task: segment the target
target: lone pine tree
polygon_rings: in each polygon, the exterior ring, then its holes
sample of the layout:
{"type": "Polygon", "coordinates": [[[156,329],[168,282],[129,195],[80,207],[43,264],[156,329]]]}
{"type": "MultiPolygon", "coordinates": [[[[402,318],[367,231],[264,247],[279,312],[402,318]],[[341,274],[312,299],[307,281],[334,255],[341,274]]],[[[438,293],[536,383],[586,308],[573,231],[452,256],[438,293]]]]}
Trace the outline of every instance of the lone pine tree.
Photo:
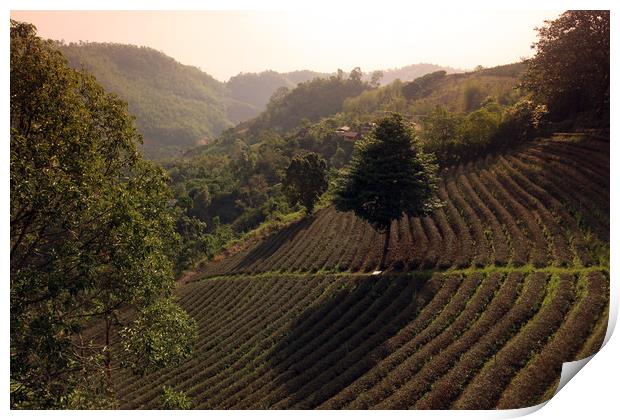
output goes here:
{"type": "Polygon", "coordinates": [[[377,231],[385,234],[385,240],[381,268],[384,268],[386,255],[389,248],[389,231],[392,221],[400,219],[404,214],[410,217],[427,215],[439,206],[439,202],[434,196],[437,186],[438,179],[436,175],[437,169],[433,156],[423,152],[413,132],[401,115],[394,113],[378,121],[376,128],[370,135],[358,143],[351,161],[335,193],[334,203],[338,211],[352,211],[359,217],[369,222],[377,231]]]}

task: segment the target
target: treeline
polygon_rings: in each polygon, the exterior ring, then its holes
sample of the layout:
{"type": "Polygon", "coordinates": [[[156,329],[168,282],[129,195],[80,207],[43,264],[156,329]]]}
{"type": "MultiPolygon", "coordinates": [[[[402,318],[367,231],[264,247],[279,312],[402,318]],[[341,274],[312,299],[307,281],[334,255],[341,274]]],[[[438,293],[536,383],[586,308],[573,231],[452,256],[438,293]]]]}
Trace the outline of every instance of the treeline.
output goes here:
{"type": "Polygon", "coordinates": [[[465,70],[450,67],[427,63],[419,63],[398,68],[382,70],[382,75],[381,84],[386,85],[390,84],[397,80],[404,81],[411,81],[425,75],[426,74],[440,71],[444,71],[449,74],[456,73],[461,73],[465,70]]]}
{"type": "Polygon", "coordinates": [[[468,161],[482,156],[490,151],[512,146],[531,139],[535,136],[543,134],[548,115],[547,108],[523,97],[520,101],[510,106],[503,106],[489,98],[479,109],[468,113],[457,113],[449,111],[446,107],[439,106],[422,118],[420,135],[426,151],[434,154],[441,165],[449,166],[468,161]]]}
{"type": "Polygon", "coordinates": [[[516,89],[519,82],[519,75],[523,74],[525,67],[523,63],[515,63],[495,68],[481,69],[469,73],[449,74],[442,70],[424,75],[409,82],[396,81],[386,86],[366,91],[356,97],[347,98],[344,105],[344,112],[353,117],[358,117],[362,116],[368,119],[375,119],[380,115],[386,112],[398,112],[407,116],[414,122],[418,122],[420,116],[426,115],[439,105],[445,107],[454,112],[470,112],[481,107],[484,102],[490,100],[496,101],[501,105],[511,105],[517,102],[524,93],[516,89]]]}
{"type": "MultiPolygon", "coordinates": [[[[324,73],[307,70],[300,70],[283,73],[270,70],[257,73],[241,73],[230,78],[226,84],[231,93],[231,97],[235,99],[251,105],[262,111],[275,91],[282,86],[292,90],[300,83],[304,83],[317,78],[325,79],[338,74],[336,73],[324,73]]],[[[380,70],[381,76],[379,81],[383,85],[388,85],[397,80],[410,81],[431,72],[442,71],[449,73],[459,73],[464,71],[458,69],[425,63],[419,63],[393,69],[380,70]]],[[[370,82],[375,72],[365,72],[362,77],[364,81],[370,82]]]]}

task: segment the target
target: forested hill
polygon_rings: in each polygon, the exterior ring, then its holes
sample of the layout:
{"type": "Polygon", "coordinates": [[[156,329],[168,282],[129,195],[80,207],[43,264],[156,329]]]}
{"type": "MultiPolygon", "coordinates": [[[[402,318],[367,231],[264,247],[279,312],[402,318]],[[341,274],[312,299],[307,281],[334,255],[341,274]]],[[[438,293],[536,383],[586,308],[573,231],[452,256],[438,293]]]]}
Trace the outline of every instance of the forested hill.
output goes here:
{"type": "MultiPolygon", "coordinates": [[[[324,73],[307,70],[301,70],[284,73],[277,72],[272,70],[268,70],[258,73],[241,73],[228,79],[227,86],[230,90],[231,97],[238,101],[252,105],[261,111],[264,110],[272,95],[278,88],[285,87],[291,89],[295,88],[297,84],[309,81],[315,78],[328,78],[337,74],[336,72],[330,73],[324,73]]],[[[429,73],[444,70],[447,74],[464,72],[464,70],[427,63],[420,63],[392,69],[380,70],[383,76],[380,80],[380,85],[387,85],[398,79],[402,81],[410,81],[429,73]]],[[[362,79],[369,82],[373,72],[365,72],[362,79]]]]}
{"type": "Polygon", "coordinates": [[[306,70],[295,71],[286,73],[280,73],[272,70],[269,70],[258,73],[241,73],[230,78],[226,85],[229,88],[231,97],[241,102],[246,103],[252,106],[258,111],[249,117],[255,117],[264,109],[274,92],[279,88],[284,87],[292,89],[298,84],[317,78],[325,78],[329,77],[329,73],[323,73],[306,70]]]}
{"type": "Polygon", "coordinates": [[[232,124],[228,116],[226,106],[227,89],[222,83],[194,67],[183,65],[162,53],[150,48],[117,44],[87,43],[73,44],[61,45],[60,49],[72,67],[85,66],[106,89],[116,93],[128,102],[130,111],[136,118],[138,127],[144,137],[146,154],[155,157],[162,154],[173,154],[176,149],[183,149],[194,146],[205,140],[213,137],[232,124]]]}
{"type": "MultiPolygon", "coordinates": [[[[58,46],[73,68],[86,67],[106,89],[115,93],[128,102],[130,112],[136,116],[137,125],[144,138],[144,151],[147,157],[156,158],[179,155],[184,150],[205,143],[219,135],[224,129],[257,116],[264,110],[271,97],[280,88],[294,89],[298,84],[318,78],[328,78],[333,74],[303,70],[281,73],[269,70],[259,73],[240,73],[225,83],[217,80],[195,67],[181,64],[163,53],[147,47],[109,43],[71,43],[58,46]]],[[[403,80],[411,80],[428,72],[443,69],[449,73],[456,70],[429,64],[415,64],[398,69],[384,71],[383,83],[389,83],[397,77],[403,80]]],[[[370,79],[369,73],[364,75],[364,79],[370,79]]]]}

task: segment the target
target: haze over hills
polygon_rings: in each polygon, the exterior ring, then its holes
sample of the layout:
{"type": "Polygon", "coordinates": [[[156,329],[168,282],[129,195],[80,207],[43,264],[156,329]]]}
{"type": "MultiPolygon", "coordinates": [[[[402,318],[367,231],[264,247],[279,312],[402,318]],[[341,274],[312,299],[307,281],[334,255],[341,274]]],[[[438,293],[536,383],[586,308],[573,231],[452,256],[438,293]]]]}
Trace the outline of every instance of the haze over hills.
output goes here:
{"type": "Polygon", "coordinates": [[[382,70],[383,76],[381,79],[381,85],[387,85],[392,83],[397,79],[404,81],[411,81],[426,74],[442,70],[446,71],[447,74],[458,73],[464,73],[466,70],[426,63],[420,63],[418,64],[414,64],[398,68],[382,70]]]}
{"type": "Polygon", "coordinates": [[[297,71],[285,73],[281,73],[271,70],[267,70],[259,73],[241,73],[230,78],[226,85],[229,88],[231,96],[238,100],[254,106],[259,112],[264,109],[273,93],[280,87],[293,88],[299,83],[305,82],[317,77],[328,77],[329,73],[323,73],[306,70],[297,71]]]}
{"type": "MultiPolygon", "coordinates": [[[[144,150],[147,157],[155,158],[178,155],[182,151],[197,145],[206,143],[227,128],[258,116],[265,108],[274,92],[283,87],[293,89],[296,85],[318,77],[324,78],[336,73],[323,73],[305,70],[282,73],[271,70],[255,73],[240,73],[225,83],[219,81],[195,67],[184,65],[164,54],[151,48],[109,43],[71,43],[58,46],[73,68],[86,67],[105,88],[117,94],[129,103],[130,112],[136,116],[137,125],[144,138],[144,150]]],[[[399,78],[404,81],[412,80],[431,71],[444,70],[449,74],[460,70],[431,64],[415,64],[398,69],[383,70],[382,84],[388,84],[399,78]]],[[[366,73],[363,79],[369,79],[371,73],[366,73]]]]}
{"type": "MultiPolygon", "coordinates": [[[[304,70],[282,73],[271,70],[267,70],[259,73],[241,73],[230,78],[226,85],[230,89],[232,97],[255,106],[263,110],[272,94],[280,87],[294,88],[298,84],[311,80],[317,77],[326,78],[337,73],[326,73],[304,70]]],[[[380,81],[380,85],[387,85],[398,79],[402,81],[411,81],[419,77],[432,72],[443,70],[448,74],[465,72],[465,70],[424,63],[410,65],[400,68],[380,70],[383,75],[380,81]]],[[[365,72],[363,80],[369,81],[373,72],[365,72]]]]}

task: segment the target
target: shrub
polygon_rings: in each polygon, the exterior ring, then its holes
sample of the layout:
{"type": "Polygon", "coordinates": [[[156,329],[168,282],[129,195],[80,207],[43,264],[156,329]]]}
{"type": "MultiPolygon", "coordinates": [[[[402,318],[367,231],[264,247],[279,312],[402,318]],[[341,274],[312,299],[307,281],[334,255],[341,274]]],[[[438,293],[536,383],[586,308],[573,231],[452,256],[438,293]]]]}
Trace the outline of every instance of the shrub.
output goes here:
{"type": "Polygon", "coordinates": [[[169,410],[184,410],[191,409],[193,405],[192,400],[184,392],[180,391],[176,391],[171,387],[165,385],[162,389],[163,393],[162,398],[162,408],[169,410]]]}
{"type": "Polygon", "coordinates": [[[545,105],[537,104],[533,101],[529,99],[522,99],[514,105],[508,108],[493,140],[496,145],[506,145],[513,144],[529,140],[542,132],[547,120],[547,109],[545,105]]]}

